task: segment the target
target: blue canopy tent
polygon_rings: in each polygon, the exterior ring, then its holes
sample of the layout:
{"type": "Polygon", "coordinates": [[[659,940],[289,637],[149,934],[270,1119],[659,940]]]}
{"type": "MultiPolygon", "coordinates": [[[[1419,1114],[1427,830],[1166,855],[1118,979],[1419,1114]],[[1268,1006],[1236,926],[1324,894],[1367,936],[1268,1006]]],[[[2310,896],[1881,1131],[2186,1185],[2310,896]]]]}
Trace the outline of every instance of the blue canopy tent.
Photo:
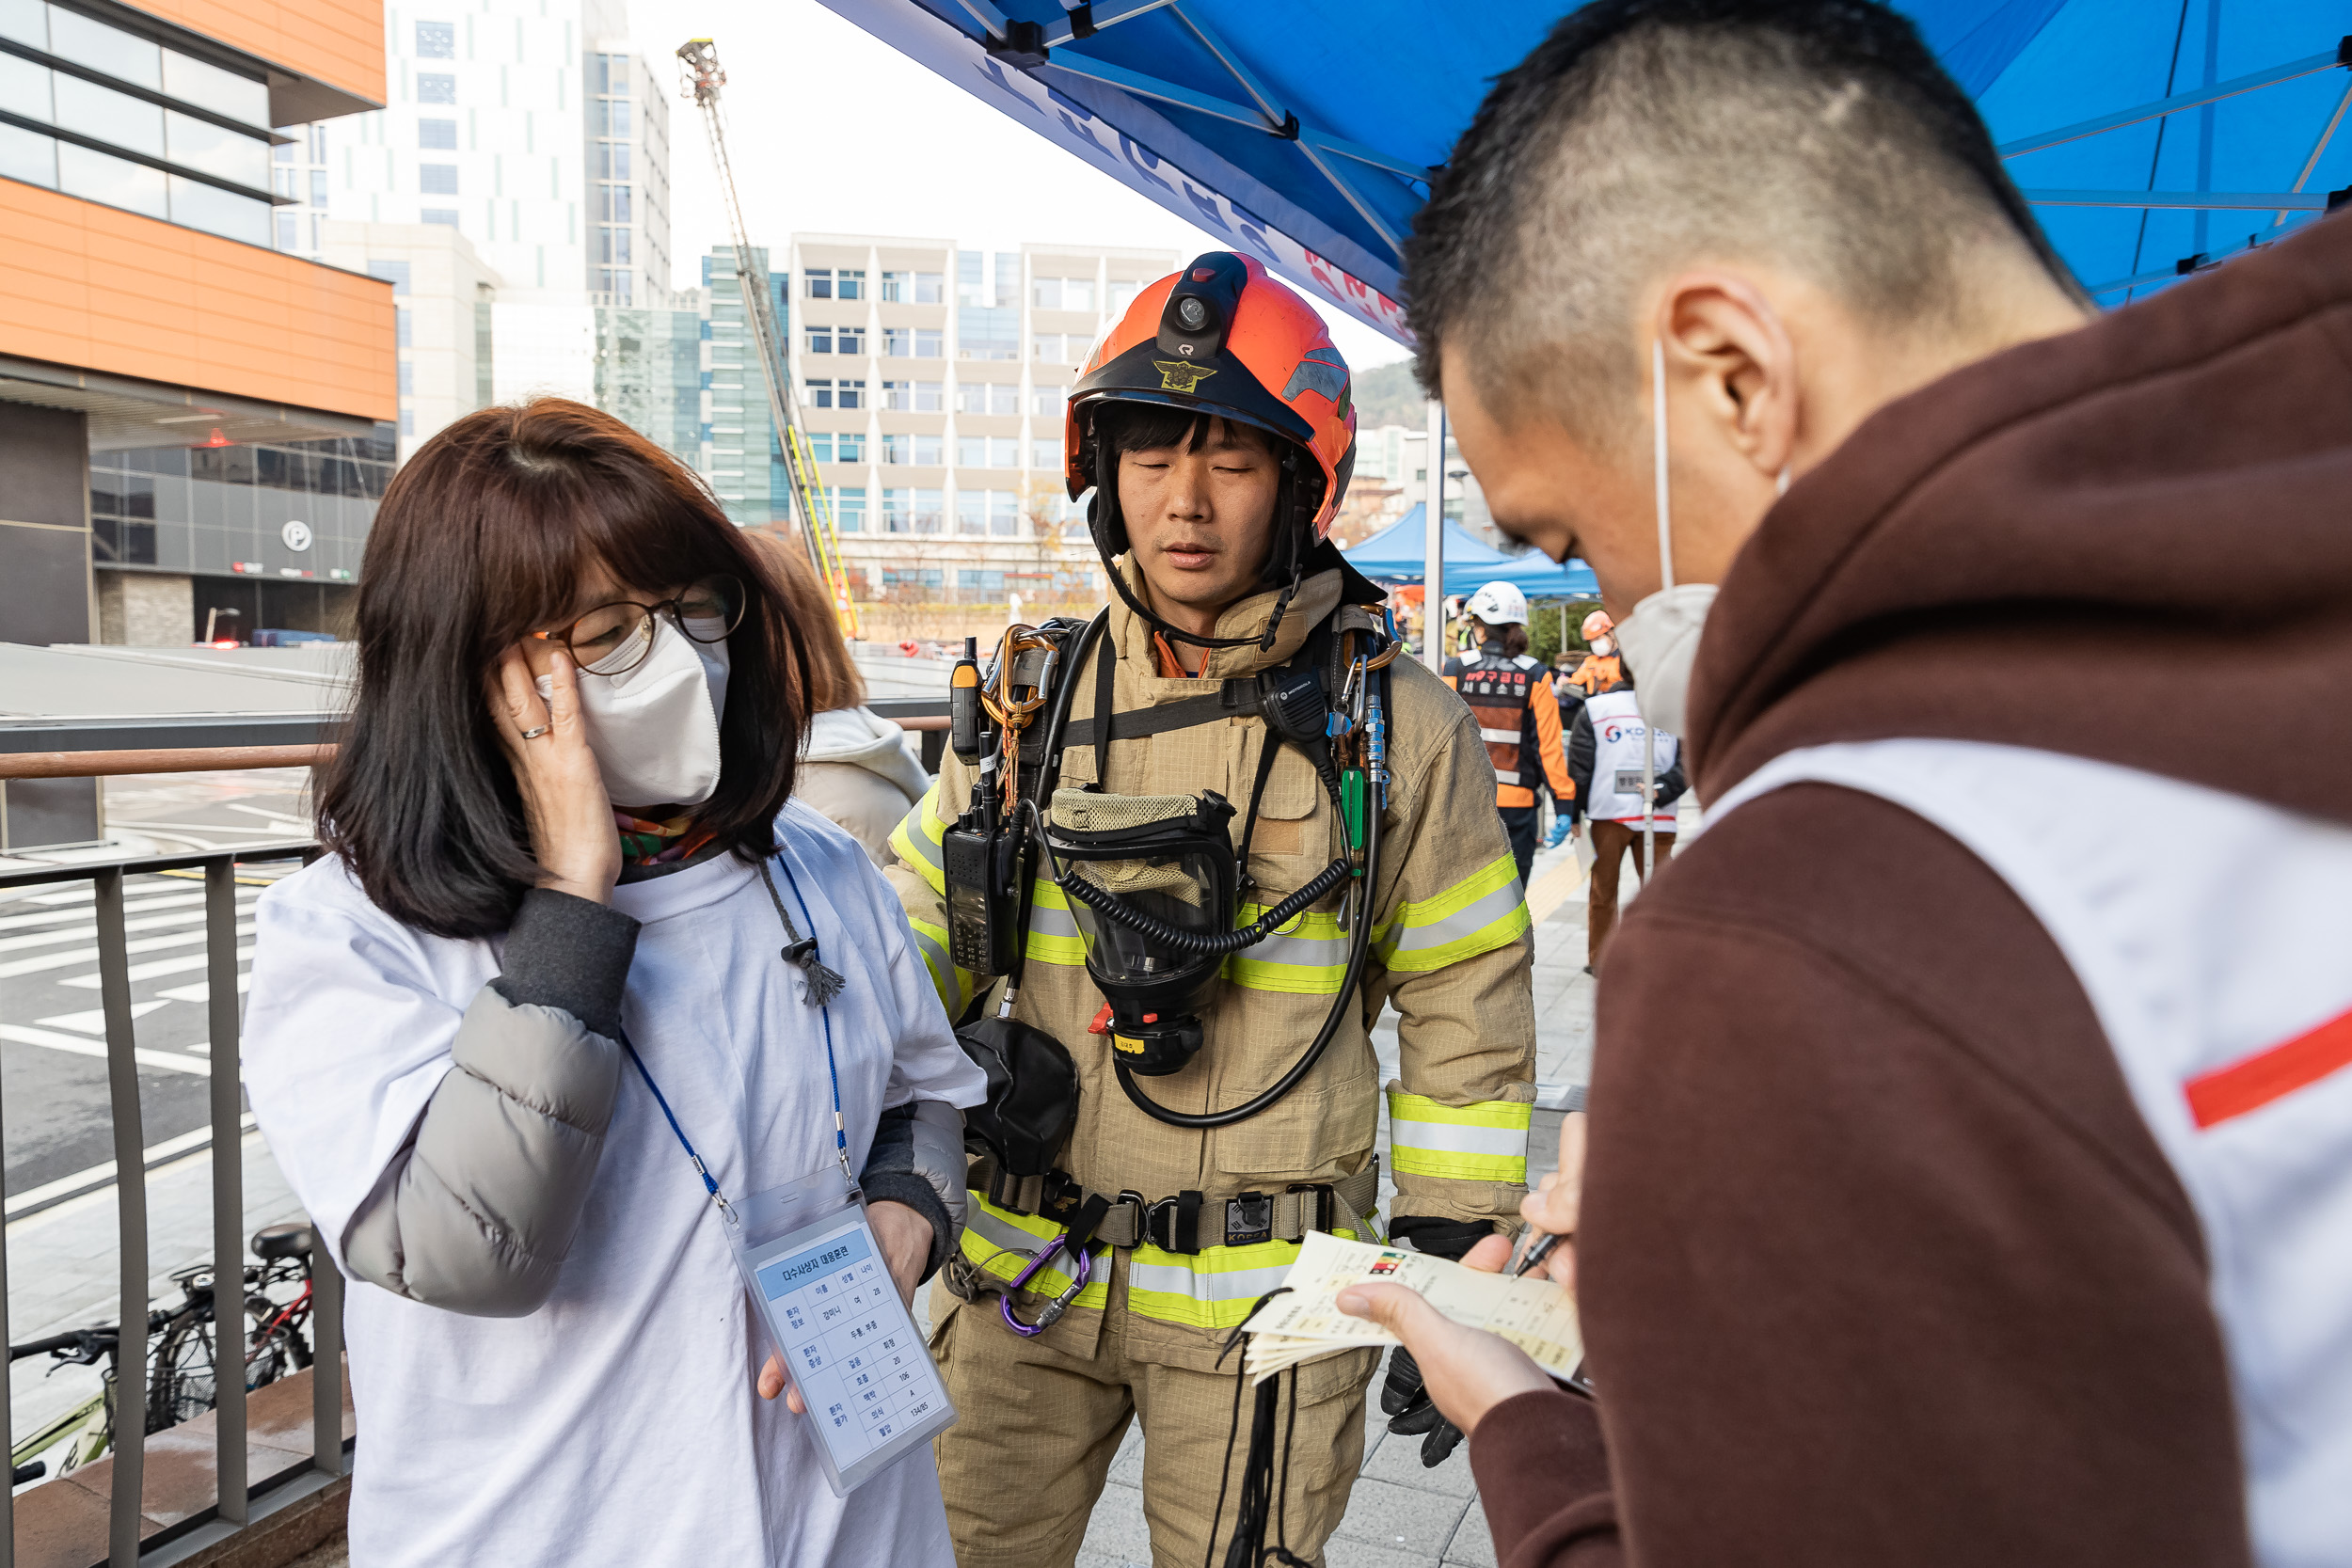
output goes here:
{"type": "MultiPolygon", "coordinates": [[[[1497,74],[1517,62],[1571,6],[1561,0],[1490,0],[1477,7],[1408,0],[822,0],[830,8],[1155,201],[1375,328],[1406,341],[1397,304],[1400,245],[1438,166],[1497,74]]],[[[2344,0],[1896,0],[1985,113],[2015,176],[2080,279],[2109,304],[2312,219],[2352,182],[2352,137],[2334,137],[2351,96],[2344,0]]]]}
{"type": "MultiPolygon", "coordinates": [[[[1514,558],[1482,542],[1454,520],[1444,524],[1442,596],[1468,595],[1489,581],[1510,581],[1531,599],[1598,599],[1598,589],[1593,572],[1580,561],[1559,565],[1537,551],[1514,558]]],[[[1386,585],[1422,583],[1426,575],[1426,535],[1423,506],[1415,505],[1397,522],[1344,551],[1346,561],[1367,578],[1386,585]]]]}

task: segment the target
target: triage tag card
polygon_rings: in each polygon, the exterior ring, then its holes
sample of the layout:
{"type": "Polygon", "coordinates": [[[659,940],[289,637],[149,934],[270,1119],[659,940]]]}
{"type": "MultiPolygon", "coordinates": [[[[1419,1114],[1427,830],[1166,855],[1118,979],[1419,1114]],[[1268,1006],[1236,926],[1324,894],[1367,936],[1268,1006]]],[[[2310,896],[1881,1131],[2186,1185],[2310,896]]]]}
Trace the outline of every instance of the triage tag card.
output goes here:
{"type": "Polygon", "coordinates": [[[823,1221],[780,1236],[740,1254],[743,1269],[813,1425],[836,1495],[844,1496],[954,1421],[955,1415],[925,1344],[889,1274],[860,1208],[852,1207],[823,1221]]]}

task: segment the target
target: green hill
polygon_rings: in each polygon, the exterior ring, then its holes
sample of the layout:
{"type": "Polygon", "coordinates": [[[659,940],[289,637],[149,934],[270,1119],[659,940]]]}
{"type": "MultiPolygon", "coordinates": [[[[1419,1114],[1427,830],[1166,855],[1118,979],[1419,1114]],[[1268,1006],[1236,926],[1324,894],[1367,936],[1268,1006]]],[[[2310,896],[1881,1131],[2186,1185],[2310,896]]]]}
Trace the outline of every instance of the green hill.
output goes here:
{"type": "Polygon", "coordinates": [[[1359,416],[1359,430],[1369,430],[1393,423],[1421,429],[1426,420],[1426,400],[1414,377],[1410,360],[1403,360],[1360,372],[1354,377],[1353,397],[1359,416]]]}

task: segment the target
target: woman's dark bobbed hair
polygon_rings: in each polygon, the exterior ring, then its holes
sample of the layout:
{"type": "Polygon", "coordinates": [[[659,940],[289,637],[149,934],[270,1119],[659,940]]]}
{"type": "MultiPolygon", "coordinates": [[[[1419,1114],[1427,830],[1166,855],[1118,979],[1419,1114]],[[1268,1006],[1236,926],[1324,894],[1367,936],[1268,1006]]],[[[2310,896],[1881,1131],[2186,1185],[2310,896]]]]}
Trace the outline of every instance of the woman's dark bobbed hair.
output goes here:
{"type": "Polygon", "coordinates": [[[344,858],[374,904],[407,926],[440,936],[471,939],[503,930],[538,876],[517,787],[490,720],[485,683],[503,653],[532,630],[551,628],[586,607],[574,603],[583,567],[599,561],[616,579],[649,592],[672,592],[711,574],[731,574],[746,587],[746,612],[728,641],[730,673],[721,728],[722,773],[715,795],[695,815],[732,850],[751,858],[773,851],[772,820],[791,793],[805,715],[805,660],[771,569],[679,461],[612,416],[573,401],[548,398],[479,410],[453,422],[419,448],[388,486],[366,549],[358,599],[357,695],[339,752],[319,776],[317,816],[320,840],[344,858]]]}

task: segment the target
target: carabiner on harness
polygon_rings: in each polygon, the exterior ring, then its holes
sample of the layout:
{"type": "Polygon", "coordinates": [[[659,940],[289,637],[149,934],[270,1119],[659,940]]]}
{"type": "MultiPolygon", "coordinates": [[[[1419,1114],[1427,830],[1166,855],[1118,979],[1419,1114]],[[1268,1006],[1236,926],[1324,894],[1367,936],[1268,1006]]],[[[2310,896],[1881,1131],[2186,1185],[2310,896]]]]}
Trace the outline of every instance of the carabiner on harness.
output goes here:
{"type": "Polygon", "coordinates": [[[1071,1240],[1070,1231],[1060,1233],[1037,1252],[1017,1276],[1000,1301],[1000,1312],[1007,1326],[1023,1338],[1034,1338],[1057,1323],[1089,1281],[1091,1257],[1084,1244],[1070,1249],[1076,1259],[1071,1285],[1044,1307],[1034,1324],[1023,1324],[1015,1315],[1011,1292],[1021,1291],[1071,1240]]]}

